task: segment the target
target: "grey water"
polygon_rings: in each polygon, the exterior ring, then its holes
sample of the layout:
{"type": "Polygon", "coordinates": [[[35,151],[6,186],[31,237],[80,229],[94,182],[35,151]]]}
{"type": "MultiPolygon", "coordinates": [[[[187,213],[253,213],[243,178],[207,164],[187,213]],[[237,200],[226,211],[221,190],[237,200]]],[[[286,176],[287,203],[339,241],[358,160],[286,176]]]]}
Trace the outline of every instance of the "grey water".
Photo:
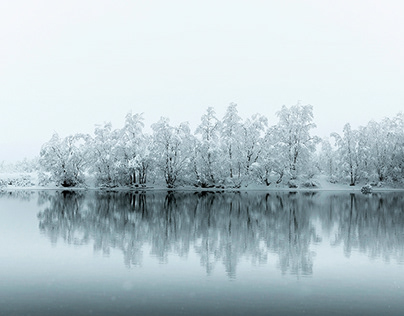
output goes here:
{"type": "Polygon", "coordinates": [[[342,192],[200,193],[182,192],[93,192],[18,191],[0,193],[0,315],[319,315],[402,315],[404,311],[404,193],[389,192],[366,195],[342,192]]]}

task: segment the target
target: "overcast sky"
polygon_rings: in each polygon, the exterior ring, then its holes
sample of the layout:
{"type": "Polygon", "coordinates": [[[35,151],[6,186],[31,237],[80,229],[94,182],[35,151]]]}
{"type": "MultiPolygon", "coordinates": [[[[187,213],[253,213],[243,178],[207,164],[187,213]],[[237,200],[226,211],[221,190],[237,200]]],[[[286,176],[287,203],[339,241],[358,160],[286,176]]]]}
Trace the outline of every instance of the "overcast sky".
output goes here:
{"type": "Polygon", "coordinates": [[[404,1],[307,0],[295,1],[234,0],[106,1],[54,1],[0,1],[0,162],[38,156],[41,145],[49,139],[55,131],[63,136],[79,132],[93,133],[95,124],[111,121],[115,128],[122,127],[126,113],[145,113],[146,125],[156,122],[162,116],[168,116],[174,124],[188,120],[194,128],[208,106],[213,106],[220,118],[231,101],[237,103],[241,116],[246,117],[258,112],[267,116],[273,125],[277,120],[275,114],[283,105],[291,106],[298,102],[313,105],[318,136],[325,136],[334,131],[340,132],[345,123],[350,122],[353,126],[364,125],[371,119],[379,120],[386,116],[391,117],[404,109],[404,18],[404,1]]]}

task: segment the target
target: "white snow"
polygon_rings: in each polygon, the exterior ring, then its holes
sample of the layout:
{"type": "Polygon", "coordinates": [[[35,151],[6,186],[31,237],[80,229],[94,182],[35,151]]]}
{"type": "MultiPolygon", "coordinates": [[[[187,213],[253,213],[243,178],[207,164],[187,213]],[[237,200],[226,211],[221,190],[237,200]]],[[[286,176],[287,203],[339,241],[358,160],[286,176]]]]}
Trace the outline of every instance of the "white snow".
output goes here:
{"type": "MultiPolygon", "coordinates": [[[[180,186],[169,190],[184,191],[267,191],[337,191],[360,192],[361,187],[366,183],[358,184],[355,186],[349,186],[349,184],[337,183],[330,183],[325,175],[316,175],[313,179],[320,186],[311,188],[307,188],[300,185],[296,188],[290,188],[284,184],[277,185],[273,183],[269,186],[253,183],[246,185],[242,185],[240,189],[232,188],[227,188],[223,189],[219,188],[198,188],[191,186],[180,186]]],[[[0,185],[0,191],[23,190],[97,190],[101,188],[95,186],[94,181],[88,180],[85,186],[81,187],[67,188],[50,184],[44,186],[38,185],[38,177],[37,173],[0,173],[0,183],[8,182],[10,179],[17,180],[15,185],[0,185]],[[29,178],[33,185],[20,185],[25,182],[19,180],[29,178]]],[[[135,191],[142,190],[154,190],[158,191],[163,190],[168,190],[166,186],[164,183],[158,184],[148,184],[145,188],[125,187],[125,186],[113,188],[110,190],[131,190],[135,191]]],[[[374,187],[373,192],[384,191],[404,191],[404,188],[397,188],[386,185],[382,187],[374,187]]]]}

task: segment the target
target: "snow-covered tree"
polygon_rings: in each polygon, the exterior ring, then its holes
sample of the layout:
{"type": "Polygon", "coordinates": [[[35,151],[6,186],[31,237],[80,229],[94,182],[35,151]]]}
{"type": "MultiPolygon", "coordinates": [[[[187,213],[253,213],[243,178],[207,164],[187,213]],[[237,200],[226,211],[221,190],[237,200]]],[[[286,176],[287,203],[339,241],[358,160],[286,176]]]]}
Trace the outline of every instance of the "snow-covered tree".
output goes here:
{"type": "Polygon", "coordinates": [[[230,178],[232,181],[234,177],[239,178],[241,171],[241,166],[239,160],[241,155],[240,151],[241,147],[242,118],[238,115],[237,104],[231,103],[228,107],[224,116],[222,120],[220,132],[223,165],[225,170],[224,172],[224,176],[230,178]]]}
{"type": "Polygon", "coordinates": [[[122,152],[121,163],[122,173],[125,175],[127,184],[145,184],[147,179],[147,174],[151,163],[150,152],[150,137],[143,133],[144,121],[142,114],[135,114],[127,113],[125,121],[125,125],[121,131],[121,135],[119,139],[119,145],[122,152]]]}
{"type": "Polygon", "coordinates": [[[121,179],[120,174],[122,151],[120,147],[118,147],[121,134],[120,130],[112,130],[112,123],[106,123],[102,126],[96,126],[94,133],[94,137],[91,141],[89,148],[91,155],[91,169],[95,174],[98,185],[113,186],[120,184],[121,179]]]}
{"type": "MultiPolygon", "coordinates": [[[[79,134],[61,138],[55,132],[51,140],[43,145],[40,155],[40,167],[58,184],[64,186],[75,186],[84,182],[84,174],[95,177],[99,185],[113,186],[145,184],[148,178],[164,180],[169,188],[186,183],[204,187],[209,187],[226,185],[238,188],[245,181],[256,181],[268,185],[272,182],[281,183],[285,177],[291,180],[305,176],[312,177],[319,169],[335,181],[337,177],[348,180],[351,186],[359,181],[374,182],[404,182],[404,114],[400,113],[392,119],[386,118],[380,122],[370,121],[366,126],[353,130],[349,124],[344,125],[343,134],[332,133],[336,146],[331,145],[328,141],[323,141],[321,151],[314,157],[315,148],[320,139],[310,134],[314,127],[312,106],[299,104],[289,107],[284,106],[277,114],[279,120],[276,125],[268,127],[266,118],[258,113],[243,121],[238,113],[236,103],[230,103],[223,118],[219,121],[213,108],[208,108],[194,134],[191,134],[188,124],[183,123],[178,126],[171,126],[167,117],[152,125],[153,135],[143,133],[144,121],[142,114],[127,114],[122,129],[112,129],[111,122],[95,127],[94,136],[79,134]]],[[[25,160],[16,170],[32,171],[36,164],[29,165],[25,160]]],[[[1,168],[9,167],[0,164],[1,168]]]]}
{"type": "Polygon", "coordinates": [[[217,180],[217,176],[221,173],[221,166],[219,165],[220,145],[219,141],[220,123],[213,108],[209,107],[201,119],[201,124],[196,128],[195,134],[200,135],[200,141],[196,150],[195,164],[196,168],[197,180],[202,186],[215,184],[217,180]]]}
{"type": "Polygon", "coordinates": [[[400,181],[404,184],[404,113],[400,111],[393,119],[386,122],[388,124],[389,128],[388,127],[389,132],[387,136],[386,142],[388,145],[388,151],[390,154],[389,164],[387,169],[388,177],[395,182],[400,181]]]}
{"type": "Polygon", "coordinates": [[[250,176],[250,171],[252,164],[257,163],[261,153],[266,144],[265,143],[265,133],[268,123],[267,118],[259,114],[255,114],[250,118],[246,119],[242,125],[241,132],[241,156],[242,154],[241,161],[243,168],[243,172],[247,180],[250,176]]]}
{"type": "Polygon", "coordinates": [[[395,182],[399,181],[403,181],[404,175],[404,113],[399,113],[393,119],[386,118],[379,123],[373,123],[374,126],[376,124],[374,133],[379,137],[372,142],[373,148],[372,146],[373,162],[375,167],[375,171],[380,181],[386,181],[386,180],[395,182]]]}
{"type": "Polygon", "coordinates": [[[87,149],[88,135],[81,134],[71,135],[61,139],[58,134],[55,132],[50,141],[44,144],[41,149],[39,162],[42,168],[45,172],[49,172],[51,176],[50,180],[54,181],[58,185],[66,187],[72,187],[84,183],[84,174],[85,168],[89,161],[87,153],[87,149]]]}
{"type": "Polygon", "coordinates": [[[273,132],[277,142],[276,147],[281,153],[280,155],[287,159],[285,162],[286,171],[290,174],[291,178],[296,178],[299,172],[304,170],[304,166],[310,163],[311,154],[315,151],[315,146],[319,141],[318,137],[310,135],[310,130],[316,126],[313,122],[313,107],[310,105],[301,106],[299,102],[297,105],[289,107],[283,106],[281,110],[277,114],[279,121],[275,127],[273,132]]]}
{"type": "Polygon", "coordinates": [[[321,149],[319,155],[319,166],[323,173],[324,172],[328,177],[332,178],[335,175],[336,171],[336,154],[329,140],[327,139],[321,141],[321,149]]]}
{"type": "Polygon", "coordinates": [[[350,124],[345,124],[342,137],[336,133],[331,134],[336,139],[338,166],[341,174],[348,176],[350,180],[350,185],[355,185],[359,180],[375,182],[393,181],[394,182],[403,179],[404,154],[403,149],[403,125],[399,115],[392,119],[386,118],[380,122],[370,121],[365,127],[361,126],[356,130],[352,130],[350,124]]]}
{"type": "Polygon", "coordinates": [[[153,155],[155,160],[155,164],[162,174],[166,183],[168,188],[172,188],[176,186],[179,181],[184,179],[188,173],[190,175],[191,155],[192,149],[191,145],[193,140],[188,123],[182,123],[176,127],[170,126],[168,118],[161,118],[158,122],[152,125],[153,133],[153,155]]]}
{"type": "Polygon", "coordinates": [[[358,179],[359,160],[358,149],[358,138],[359,132],[356,130],[352,130],[351,125],[348,123],[344,125],[343,132],[343,137],[336,133],[332,133],[331,136],[335,138],[337,148],[339,157],[340,167],[344,173],[349,176],[351,186],[355,185],[358,179]]]}
{"type": "Polygon", "coordinates": [[[279,161],[283,160],[277,156],[277,152],[274,145],[276,142],[273,137],[271,127],[266,132],[261,145],[260,149],[260,153],[257,157],[257,159],[251,166],[252,172],[255,179],[260,183],[262,183],[268,186],[271,184],[271,175],[274,173],[278,173],[280,180],[282,177],[284,172],[284,168],[279,166],[279,161]],[[277,172],[280,171],[280,174],[277,172]]]}
{"type": "Polygon", "coordinates": [[[384,128],[386,125],[373,121],[368,123],[367,128],[371,142],[370,146],[371,156],[371,160],[372,166],[379,181],[384,181],[387,174],[388,162],[388,158],[387,145],[386,140],[388,132],[384,128]]]}

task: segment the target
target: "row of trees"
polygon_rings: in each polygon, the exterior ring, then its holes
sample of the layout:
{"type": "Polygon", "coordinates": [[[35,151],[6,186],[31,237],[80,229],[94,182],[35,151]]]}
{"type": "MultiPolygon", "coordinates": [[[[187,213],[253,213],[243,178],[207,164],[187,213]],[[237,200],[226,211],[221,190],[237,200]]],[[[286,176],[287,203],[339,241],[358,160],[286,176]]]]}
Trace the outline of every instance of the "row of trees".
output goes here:
{"type": "Polygon", "coordinates": [[[321,142],[319,137],[310,135],[314,127],[312,106],[299,104],[289,107],[283,106],[277,114],[278,124],[270,126],[266,117],[256,114],[244,120],[239,116],[236,104],[231,103],[222,119],[218,119],[213,108],[209,107],[193,133],[187,123],[172,125],[168,118],[162,118],[151,126],[152,134],[144,133],[144,120],[141,114],[127,114],[124,126],[120,129],[113,129],[110,123],[95,127],[94,135],[78,134],[60,138],[57,133],[41,148],[40,161],[42,169],[46,171],[52,181],[66,187],[81,185],[89,175],[93,175],[99,185],[107,186],[130,185],[143,185],[150,182],[164,182],[170,189],[179,185],[193,185],[203,187],[223,186],[236,187],[253,182],[267,184],[284,182],[292,186],[296,179],[308,179],[318,172],[326,172],[332,179],[351,175],[351,184],[355,184],[359,179],[370,178],[377,174],[379,181],[397,181],[402,179],[404,174],[403,129],[403,115],[401,114],[392,120],[387,119],[381,123],[370,122],[366,128],[354,131],[346,124],[343,136],[333,134],[335,144],[323,140],[320,153],[316,152],[316,145],[321,142]]]}
{"type": "Polygon", "coordinates": [[[322,148],[319,158],[321,165],[320,169],[324,170],[328,175],[336,181],[339,180],[337,175],[344,175],[351,185],[355,185],[358,181],[368,181],[376,183],[385,182],[402,182],[404,178],[404,114],[400,113],[392,119],[386,118],[380,122],[370,121],[366,126],[362,126],[357,129],[352,129],[349,123],[344,126],[342,136],[336,133],[330,134],[335,144],[334,148],[328,139],[322,142],[322,148]]]}

